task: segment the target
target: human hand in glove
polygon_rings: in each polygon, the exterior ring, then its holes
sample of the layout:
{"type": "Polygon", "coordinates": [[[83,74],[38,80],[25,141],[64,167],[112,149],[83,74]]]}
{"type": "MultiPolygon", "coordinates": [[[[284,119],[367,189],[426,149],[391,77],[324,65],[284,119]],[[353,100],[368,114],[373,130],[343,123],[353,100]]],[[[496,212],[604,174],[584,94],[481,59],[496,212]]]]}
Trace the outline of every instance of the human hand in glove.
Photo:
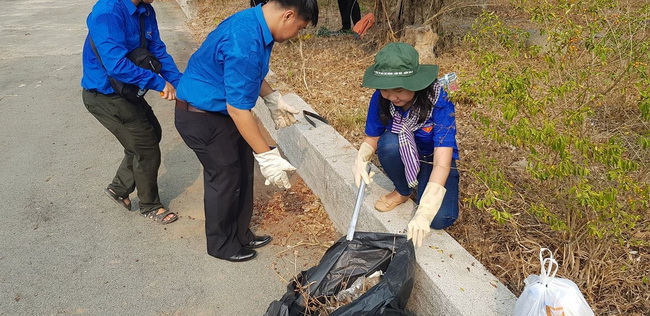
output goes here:
{"type": "Polygon", "coordinates": [[[286,103],[280,93],[277,90],[263,97],[265,103],[269,109],[271,116],[275,124],[276,129],[282,128],[293,124],[297,121],[294,115],[300,112],[294,108],[286,103]]]}
{"type": "Polygon", "coordinates": [[[370,184],[372,176],[374,175],[374,171],[369,173],[367,167],[370,160],[375,151],[375,150],[372,146],[365,142],[361,143],[356,159],[355,164],[354,177],[356,186],[359,187],[360,185],[360,181],[363,180],[366,184],[370,184]]]}
{"type": "Polygon", "coordinates": [[[277,148],[271,149],[273,150],[258,154],[253,154],[259,164],[262,175],[266,178],[265,185],[273,184],[280,188],[290,189],[291,185],[286,172],[297,170],[288,161],[282,158],[277,148]]]}
{"type": "Polygon", "coordinates": [[[442,203],[446,190],[444,187],[434,182],[428,182],[419,203],[418,209],[408,225],[407,239],[411,239],[416,247],[421,246],[423,240],[430,230],[430,226],[442,203]]]}

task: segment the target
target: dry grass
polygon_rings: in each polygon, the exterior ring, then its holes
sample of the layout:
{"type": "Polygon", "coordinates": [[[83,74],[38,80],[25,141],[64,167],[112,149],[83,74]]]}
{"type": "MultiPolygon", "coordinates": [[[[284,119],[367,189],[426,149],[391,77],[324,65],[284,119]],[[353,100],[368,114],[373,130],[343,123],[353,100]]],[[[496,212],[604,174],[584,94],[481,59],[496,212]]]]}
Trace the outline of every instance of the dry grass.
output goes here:
{"type": "MultiPolygon", "coordinates": [[[[523,281],[528,275],[539,273],[538,250],[543,246],[554,251],[560,265],[558,275],[573,280],[585,295],[596,315],[647,315],[650,308],[650,255],[647,247],[624,245],[608,240],[597,240],[585,235],[576,236],[555,231],[523,212],[515,214],[515,220],[502,225],[493,221],[490,214],[461,206],[461,218],[448,232],[517,295],[523,290],[523,281]]],[[[362,141],[367,105],[372,91],[359,86],[364,70],[372,63],[375,50],[373,44],[355,40],[352,36],[330,37],[317,37],[315,28],[302,33],[299,38],[275,46],[271,66],[277,77],[276,87],[284,93],[292,92],[298,94],[319,113],[327,118],[341,135],[356,146],[362,141]]],[[[306,254],[321,256],[327,245],[337,234],[323,220],[327,217],[317,199],[305,188],[296,187],[296,194],[274,196],[270,202],[260,201],[267,210],[259,224],[267,229],[280,226],[287,235],[279,237],[289,248],[279,255],[277,273],[287,280],[302,268],[300,258],[306,254]],[[295,268],[279,271],[279,267],[291,267],[295,268]],[[299,204],[307,205],[304,210],[299,204]]],[[[461,198],[473,196],[481,186],[468,170],[473,162],[483,158],[498,158],[500,168],[505,168],[518,159],[518,153],[489,142],[481,133],[477,122],[470,117],[473,105],[458,99],[457,106],[458,140],[462,159],[459,164],[463,176],[461,198]]],[[[248,1],[203,0],[200,18],[191,23],[199,42],[221,20],[236,11],[247,7],[248,1]]],[[[461,79],[472,77],[476,69],[459,39],[465,26],[457,22],[458,29],[447,31],[455,37],[453,48],[448,48],[437,57],[436,61],[441,67],[441,73],[455,71],[461,79]]],[[[321,25],[336,30],[338,26],[336,1],[321,2],[321,25]]],[[[518,24],[522,17],[510,11],[507,4],[495,7],[518,24]]],[[[552,188],[536,187],[522,179],[516,185],[528,188],[532,195],[552,188]]],[[[508,205],[514,210],[527,207],[525,197],[515,197],[508,205]]],[[[639,238],[650,242],[650,231],[639,231],[639,238]]],[[[456,16],[467,19],[472,15],[467,12],[456,16]]],[[[512,178],[517,180],[517,170],[509,171],[512,178]]]]}
{"type": "Polygon", "coordinates": [[[255,199],[253,208],[257,211],[252,220],[252,225],[257,226],[259,230],[274,236],[276,244],[282,245],[286,248],[276,253],[276,259],[272,267],[276,272],[283,283],[287,284],[297,274],[317,264],[324,253],[340,236],[335,230],[320,201],[304,183],[301,179],[292,179],[293,187],[285,192],[275,192],[270,199],[255,199]]]}

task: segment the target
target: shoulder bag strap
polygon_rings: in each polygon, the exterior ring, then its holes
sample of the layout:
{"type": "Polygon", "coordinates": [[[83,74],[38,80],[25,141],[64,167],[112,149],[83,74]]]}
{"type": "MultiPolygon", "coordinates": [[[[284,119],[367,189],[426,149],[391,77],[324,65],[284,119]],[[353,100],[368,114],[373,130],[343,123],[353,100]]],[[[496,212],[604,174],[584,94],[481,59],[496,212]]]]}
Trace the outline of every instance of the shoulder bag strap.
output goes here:
{"type": "Polygon", "coordinates": [[[145,36],[145,27],[144,14],[140,14],[139,23],[140,21],[140,47],[145,48],[146,48],[147,44],[147,40],[145,36]]]}
{"type": "MultiPolygon", "coordinates": [[[[140,47],[145,48],[147,44],[147,40],[145,36],[144,25],[144,16],[145,15],[141,14],[139,19],[140,23],[140,47]]],[[[95,45],[92,39],[89,34],[89,42],[92,49],[94,53],[100,62],[101,66],[105,68],[95,45]]]]}
{"type": "Polygon", "coordinates": [[[94,53],[98,59],[100,63],[100,65],[104,68],[105,68],[102,61],[100,56],[94,43],[92,39],[89,34],[89,42],[92,49],[94,53]]]}

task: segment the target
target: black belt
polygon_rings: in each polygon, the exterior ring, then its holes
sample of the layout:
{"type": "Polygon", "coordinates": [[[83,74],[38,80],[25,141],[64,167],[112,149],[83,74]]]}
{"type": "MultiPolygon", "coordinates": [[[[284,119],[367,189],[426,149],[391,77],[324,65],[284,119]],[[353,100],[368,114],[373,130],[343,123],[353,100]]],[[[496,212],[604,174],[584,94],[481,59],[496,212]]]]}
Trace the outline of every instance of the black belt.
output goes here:
{"type": "Polygon", "coordinates": [[[86,92],[93,93],[95,96],[99,94],[100,95],[109,96],[113,96],[117,95],[116,93],[112,93],[106,94],[96,91],[98,90],[92,89],[84,89],[86,92]]]}
{"type": "Polygon", "coordinates": [[[191,112],[202,113],[210,113],[210,112],[199,109],[184,101],[177,99],[176,102],[176,106],[177,108],[191,112]]]}

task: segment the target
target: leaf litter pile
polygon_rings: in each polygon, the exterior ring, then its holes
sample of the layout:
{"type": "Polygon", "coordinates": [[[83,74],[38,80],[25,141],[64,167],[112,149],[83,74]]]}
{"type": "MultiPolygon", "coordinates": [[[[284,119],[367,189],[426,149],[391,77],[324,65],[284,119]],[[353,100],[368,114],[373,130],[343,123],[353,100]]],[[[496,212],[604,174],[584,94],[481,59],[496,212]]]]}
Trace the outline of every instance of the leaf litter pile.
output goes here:
{"type": "Polygon", "coordinates": [[[273,262],[273,268],[283,281],[287,283],[298,273],[318,263],[324,252],[341,236],[334,228],[320,201],[304,183],[301,179],[294,177],[291,189],[281,192],[274,192],[269,199],[259,198],[254,201],[255,212],[251,224],[273,236],[276,244],[282,245],[286,248],[276,254],[277,260],[273,262]]]}

